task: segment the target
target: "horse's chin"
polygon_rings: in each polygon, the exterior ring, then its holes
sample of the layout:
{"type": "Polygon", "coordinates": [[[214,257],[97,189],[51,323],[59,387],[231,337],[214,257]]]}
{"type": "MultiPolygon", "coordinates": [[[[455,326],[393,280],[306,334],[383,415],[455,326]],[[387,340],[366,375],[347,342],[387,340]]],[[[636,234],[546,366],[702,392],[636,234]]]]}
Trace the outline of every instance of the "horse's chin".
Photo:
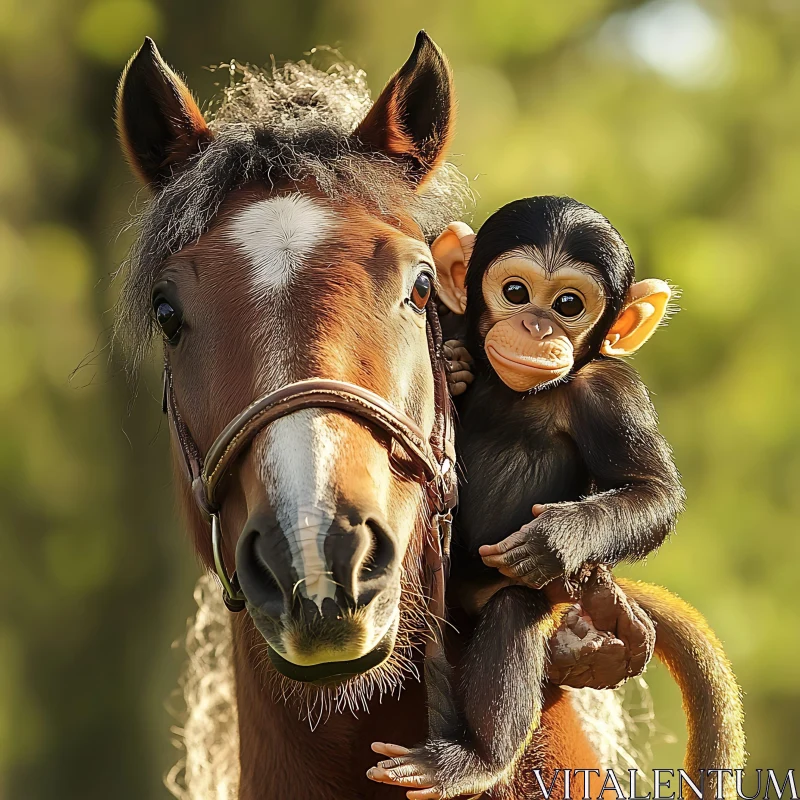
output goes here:
{"type": "Polygon", "coordinates": [[[318,686],[333,686],[342,684],[359,675],[363,675],[385,663],[393,653],[397,631],[396,620],[389,628],[386,633],[372,650],[356,659],[324,662],[310,665],[300,665],[286,659],[270,646],[268,652],[271,663],[278,672],[291,680],[318,686]]]}

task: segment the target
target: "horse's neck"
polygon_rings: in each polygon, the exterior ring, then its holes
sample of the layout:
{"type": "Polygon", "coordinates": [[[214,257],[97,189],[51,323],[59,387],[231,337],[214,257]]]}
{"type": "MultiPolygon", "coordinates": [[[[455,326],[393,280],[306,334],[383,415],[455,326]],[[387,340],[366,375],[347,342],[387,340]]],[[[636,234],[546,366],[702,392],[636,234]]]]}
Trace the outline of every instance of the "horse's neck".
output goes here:
{"type": "Polygon", "coordinates": [[[264,646],[253,646],[256,635],[249,617],[242,615],[235,620],[233,657],[235,666],[239,729],[241,770],[239,800],[283,800],[287,797],[301,797],[308,800],[329,800],[334,797],[381,797],[385,788],[366,781],[365,772],[379,760],[370,750],[370,742],[391,739],[413,745],[423,740],[425,733],[425,706],[423,688],[410,678],[399,697],[372,698],[369,713],[359,712],[357,716],[347,711],[324,713],[313,729],[299,697],[283,698],[279,680],[265,660],[264,646]]]}
{"type": "MultiPolygon", "coordinates": [[[[300,709],[295,698],[283,698],[271,667],[263,665],[264,649],[253,645],[256,634],[248,617],[240,616],[234,626],[234,661],[236,670],[241,769],[239,800],[284,800],[289,797],[317,800],[356,798],[363,800],[398,800],[397,788],[368,782],[364,773],[379,760],[370,750],[370,742],[388,739],[415,746],[425,738],[425,704],[423,687],[409,678],[399,698],[373,699],[369,713],[330,712],[314,729],[300,709]]],[[[533,769],[541,769],[547,786],[555,779],[553,798],[563,796],[564,769],[599,768],[594,748],[589,743],[579,717],[568,697],[555,686],[547,689],[541,729],[533,736],[508,786],[501,791],[504,800],[539,797],[533,769]]],[[[595,775],[591,783],[594,797],[600,787],[595,775]]]]}

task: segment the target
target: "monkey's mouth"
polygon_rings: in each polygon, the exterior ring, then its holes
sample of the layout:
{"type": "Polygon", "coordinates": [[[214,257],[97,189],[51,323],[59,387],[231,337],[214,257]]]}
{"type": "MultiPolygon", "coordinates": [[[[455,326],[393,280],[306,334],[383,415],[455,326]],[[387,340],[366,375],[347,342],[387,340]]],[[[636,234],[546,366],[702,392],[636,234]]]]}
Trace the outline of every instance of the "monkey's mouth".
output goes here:
{"type": "Polygon", "coordinates": [[[495,345],[490,343],[486,345],[486,351],[491,361],[495,360],[505,367],[520,371],[528,372],[532,374],[544,372],[553,373],[568,371],[571,367],[571,359],[564,356],[560,358],[548,358],[518,355],[510,356],[499,350],[495,345]]]}

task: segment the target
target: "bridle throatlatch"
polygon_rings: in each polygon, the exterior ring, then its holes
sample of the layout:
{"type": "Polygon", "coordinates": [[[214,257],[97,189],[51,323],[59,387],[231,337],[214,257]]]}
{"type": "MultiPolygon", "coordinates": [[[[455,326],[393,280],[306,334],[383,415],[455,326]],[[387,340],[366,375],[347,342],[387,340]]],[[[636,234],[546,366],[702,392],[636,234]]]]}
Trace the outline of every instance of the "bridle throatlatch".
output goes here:
{"type": "MultiPolygon", "coordinates": [[[[315,378],[288,384],[255,400],[226,426],[203,457],[180,412],[175,397],[171,367],[165,350],[163,409],[182,454],[186,475],[198,506],[210,524],[212,549],[216,574],[221,584],[224,602],[231,612],[244,610],[245,600],[234,571],[229,573],[224,561],[220,509],[220,484],[237,458],[260,431],[274,421],[304,409],[333,409],[365,421],[379,433],[397,467],[423,486],[431,513],[425,556],[429,593],[429,611],[435,620],[443,618],[446,562],[449,551],[452,513],[457,501],[454,438],[449,396],[442,353],[442,333],[432,297],[426,307],[426,331],[434,379],[435,419],[430,439],[426,439],[418,425],[404,413],[370,390],[347,382],[315,378]],[[407,457],[399,461],[393,453],[397,445],[407,457]]],[[[439,637],[434,633],[430,647],[436,647],[439,637]]]]}

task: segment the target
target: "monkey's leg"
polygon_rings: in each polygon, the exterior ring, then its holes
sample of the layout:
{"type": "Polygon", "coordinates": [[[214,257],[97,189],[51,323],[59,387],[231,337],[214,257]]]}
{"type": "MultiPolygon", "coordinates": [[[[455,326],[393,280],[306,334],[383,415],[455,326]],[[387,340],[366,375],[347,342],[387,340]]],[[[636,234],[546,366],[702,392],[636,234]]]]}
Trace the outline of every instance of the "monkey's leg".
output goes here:
{"type": "Polygon", "coordinates": [[[543,684],[547,660],[547,643],[556,625],[552,609],[543,592],[513,585],[500,589],[484,606],[477,626],[463,656],[461,669],[460,710],[442,693],[437,711],[442,718],[436,727],[443,734],[408,752],[394,745],[375,743],[373,750],[393,758],[381,762],[367,774],[374,780],[409,788],[408,797],[414,800],[437,800],[485,791],[507,775],[540,722],[543,684]]]}

